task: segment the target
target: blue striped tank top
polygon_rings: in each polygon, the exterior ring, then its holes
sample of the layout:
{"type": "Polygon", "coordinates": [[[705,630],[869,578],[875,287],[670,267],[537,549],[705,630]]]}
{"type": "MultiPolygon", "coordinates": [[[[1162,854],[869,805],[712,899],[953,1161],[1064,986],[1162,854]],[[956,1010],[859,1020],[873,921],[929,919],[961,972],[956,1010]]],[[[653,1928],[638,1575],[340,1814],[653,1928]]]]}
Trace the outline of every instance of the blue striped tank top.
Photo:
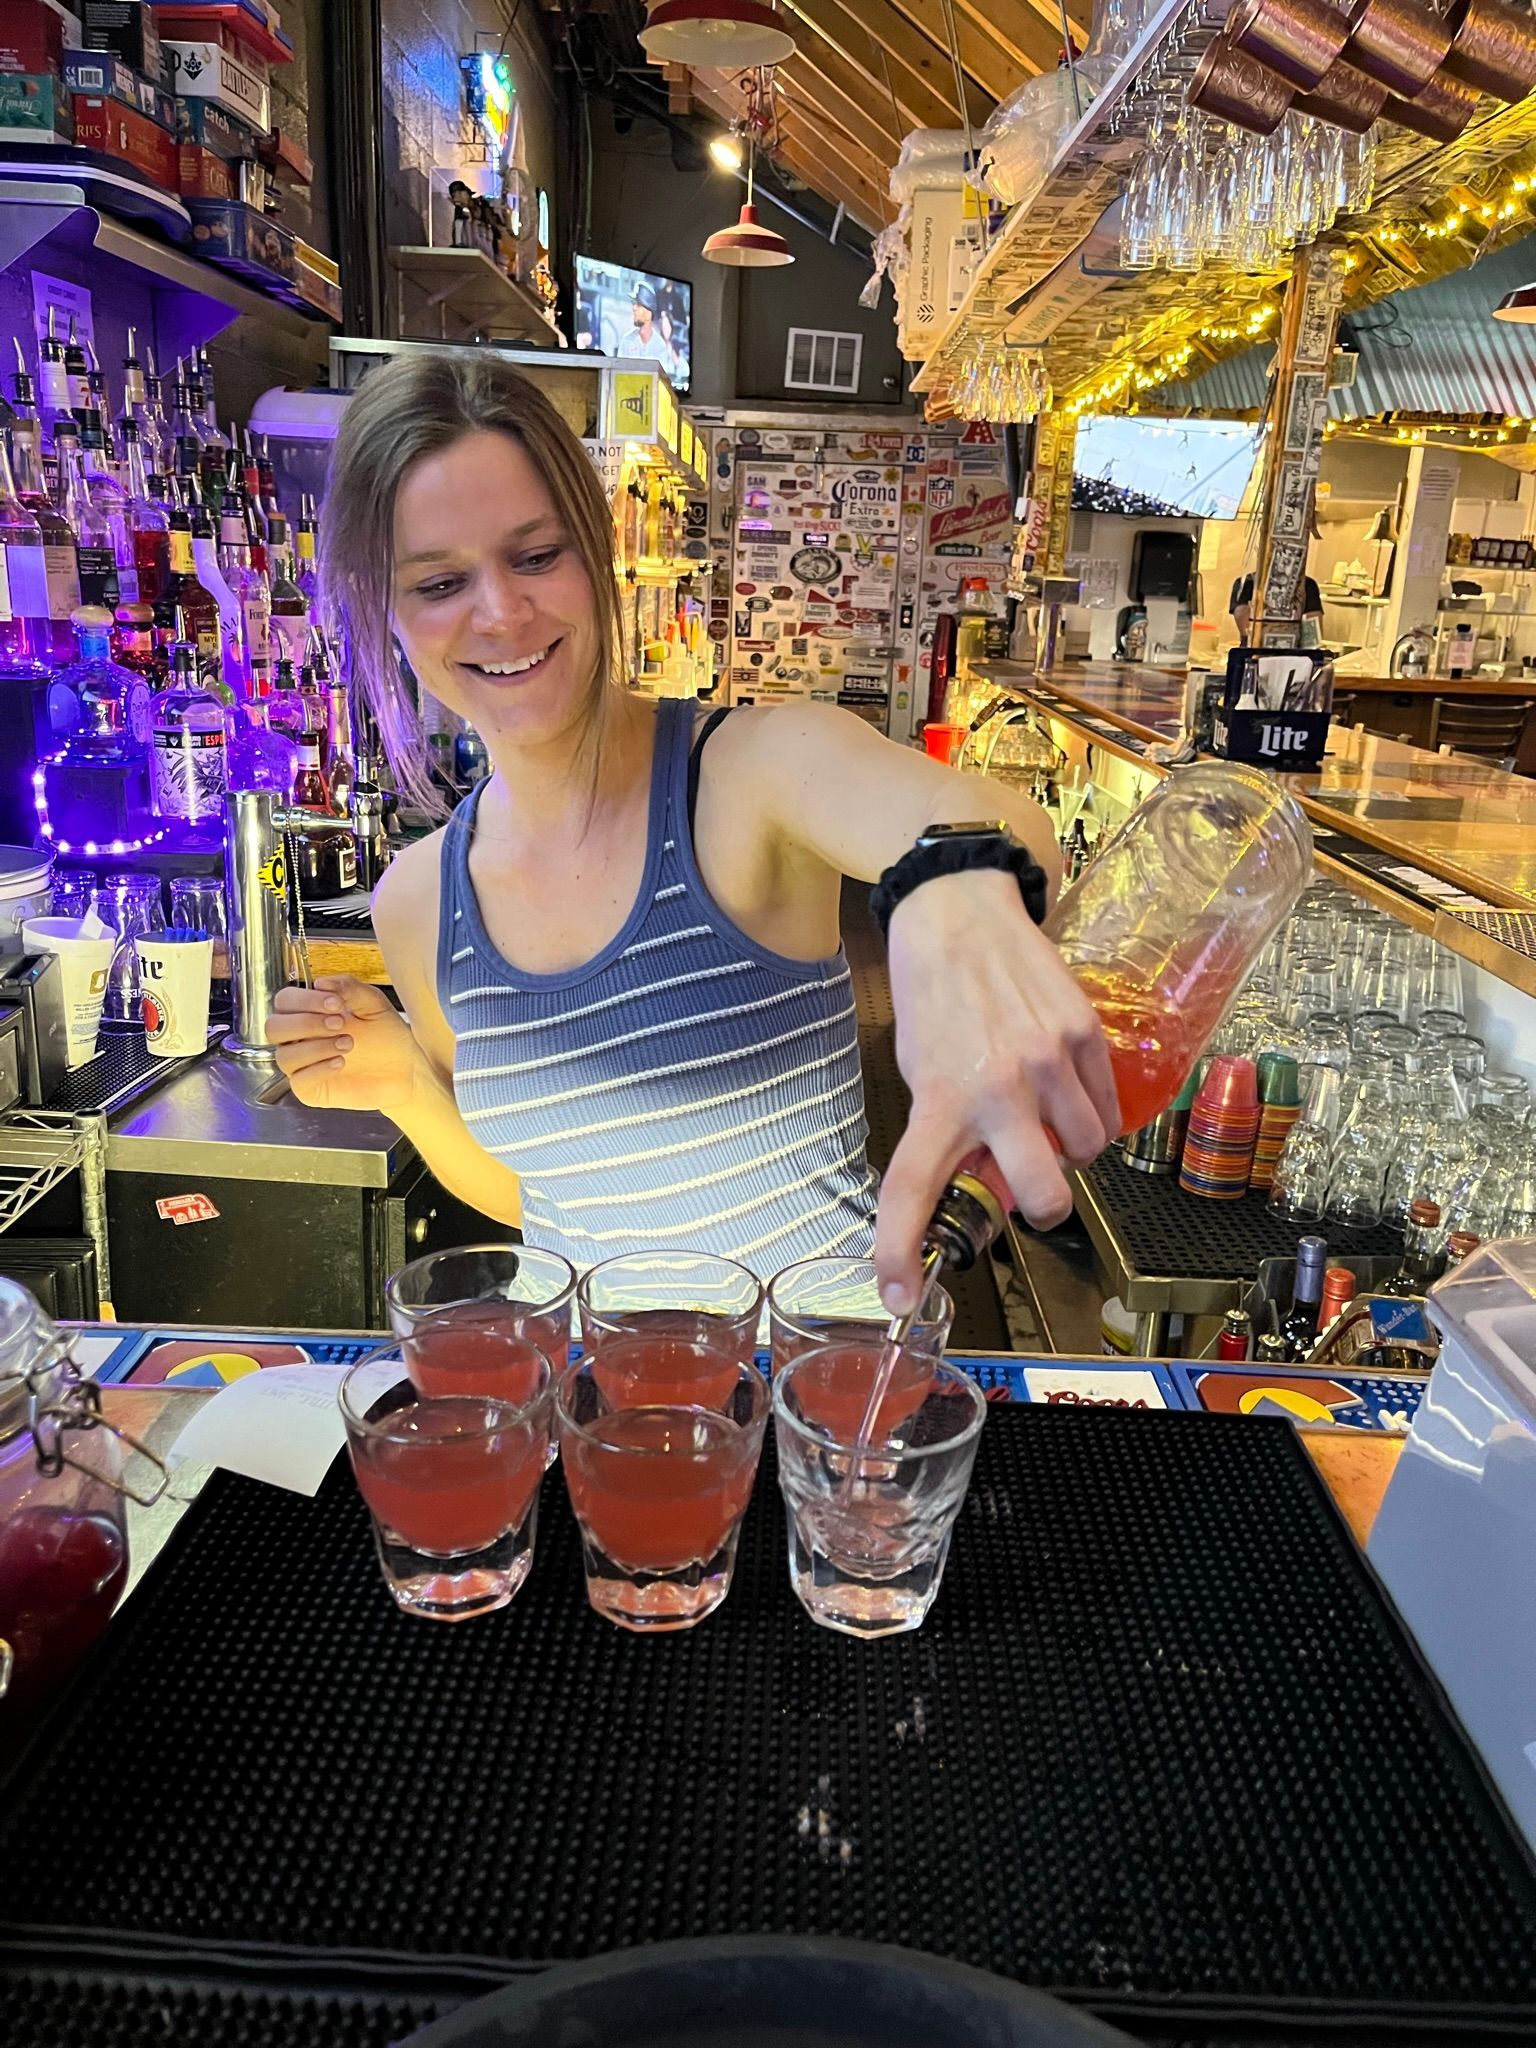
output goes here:
{"type": "Polygon", "coordinates": [[[612,1256],[656,1248],[703,1250],[734,1258],[764,1279],[792,1262],[828,1253],[866,1257],[873,1244],[874,1181],[866,1162],[866,1130],[854,995],[846,957],[800,962],[757,945],[723,914],[706,889],[694,856],[687,798],[693,702],[667,699],[658,704],[644,875],[636,901],[620,933],[586,965],[558,974],[528,974],[509,964],[485,932],[467,863],[481,785],[454,812],[444,843],[437,981],[440,1004],[455,1034],[454,1090],[458,1107],[473,1137],[521,1178],[524,1237],[585,1267],[612,1256]]]}

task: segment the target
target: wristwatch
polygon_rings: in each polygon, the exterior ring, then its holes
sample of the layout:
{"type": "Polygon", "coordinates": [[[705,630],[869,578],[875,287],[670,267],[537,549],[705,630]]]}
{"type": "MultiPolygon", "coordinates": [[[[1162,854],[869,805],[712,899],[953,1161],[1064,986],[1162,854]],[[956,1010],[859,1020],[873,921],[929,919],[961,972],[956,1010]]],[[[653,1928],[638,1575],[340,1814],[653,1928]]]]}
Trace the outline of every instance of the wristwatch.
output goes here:
{"type": "Polygon", "coordinates": [[[1043,923],[1046,912],[1047,878],[1043,869],[1002,820],[993,820],[935,823],[926,828],[911,849],[883,873],[870,896],[871,911],[883,937],[887,935],[891,916],[901,901],[924,882],[939,875],[991,868],[1015,875],[1027,910],[1036,925],[1043,923]]]}

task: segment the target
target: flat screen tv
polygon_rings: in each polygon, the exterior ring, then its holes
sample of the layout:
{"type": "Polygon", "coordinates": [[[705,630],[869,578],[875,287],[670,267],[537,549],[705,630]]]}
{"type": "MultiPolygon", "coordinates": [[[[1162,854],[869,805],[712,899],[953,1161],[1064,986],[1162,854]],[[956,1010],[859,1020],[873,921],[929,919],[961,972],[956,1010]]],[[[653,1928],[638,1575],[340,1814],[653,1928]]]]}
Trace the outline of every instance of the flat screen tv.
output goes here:
{"type": "Polygon", "coordinates": [[[678,392],[687,393],[691,379],[691,285],[666,276],[578,255],[576,259],[576,345],[612,356],[645,358],[660,363],[678,392]]]}
{"type": "Polygon", "coordinates": [[[1235,518],[1256,464],[1261,428],[1251,423],[1213,420],[1102,416],[1079,421],[1074,461],[1073,508],[1138,517],[1235,518]]]}

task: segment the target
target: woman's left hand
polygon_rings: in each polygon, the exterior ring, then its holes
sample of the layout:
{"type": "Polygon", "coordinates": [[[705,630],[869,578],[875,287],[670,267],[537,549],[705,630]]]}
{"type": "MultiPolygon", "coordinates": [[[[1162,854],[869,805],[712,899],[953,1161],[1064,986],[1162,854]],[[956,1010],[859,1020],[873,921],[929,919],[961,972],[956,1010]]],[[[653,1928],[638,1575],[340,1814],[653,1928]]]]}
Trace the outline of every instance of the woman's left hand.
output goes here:
{"type": "Polygon", "coordinates": [[[889,964],[896,1023],[896,1057],[913,1099],[910,1119],[882,1183],[874,1257],[886,1308],[902,1314],[917,1297],[923,1233],[945,1184],[961,1163],[984,1153],[979,1170],[1004,1200],[1039,1228],[1062,1221],[1073,1205],[1061,1163],[1087,1164],[1120,1132],[1118,1098],[1107,1046],[1096,1014],[1055,948],[1028,916],[1012,875],[974,871],[932,878],[899,903],[889,926],[889,964]]]}

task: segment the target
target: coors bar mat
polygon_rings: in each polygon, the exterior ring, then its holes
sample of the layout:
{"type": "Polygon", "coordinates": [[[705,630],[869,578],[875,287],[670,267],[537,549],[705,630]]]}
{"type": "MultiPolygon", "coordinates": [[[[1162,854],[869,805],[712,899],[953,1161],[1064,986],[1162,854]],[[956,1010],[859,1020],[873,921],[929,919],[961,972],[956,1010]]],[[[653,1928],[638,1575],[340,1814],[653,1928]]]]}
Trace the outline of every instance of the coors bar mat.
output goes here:
{"type": "Polygon", "coordinates": [[[314,1502],[220,1475],[189,1514],[0,1800],[0,1924],[81,1931],[82,1948],[183,1940],[294,1952],[304,1976],[337,1951],[529,1963],[708,1933],[820,1932],[924,1948],[1083,1999],[1108,2017],[1234,2014],[1384,2024],[1394,2040],[1416,2022],[1442,2043],[1481,2023],[1536,2026],[1536,1876],[1470,1751],[1343,1527],[1289,1423],[1258,1418],[1022,1407],[991,1410],[940,1600],[921,1633],[862,1644],[812,1627],[790,1594],[770,1442],[727,1606],[692,1634],[636,1640],[589,1612],[559,1471],[547,1476],[534,1574],[509,1611],[454,1628],[398,1615],[380,1582],[361,1503],[341,1461],[314,1502]]]}

